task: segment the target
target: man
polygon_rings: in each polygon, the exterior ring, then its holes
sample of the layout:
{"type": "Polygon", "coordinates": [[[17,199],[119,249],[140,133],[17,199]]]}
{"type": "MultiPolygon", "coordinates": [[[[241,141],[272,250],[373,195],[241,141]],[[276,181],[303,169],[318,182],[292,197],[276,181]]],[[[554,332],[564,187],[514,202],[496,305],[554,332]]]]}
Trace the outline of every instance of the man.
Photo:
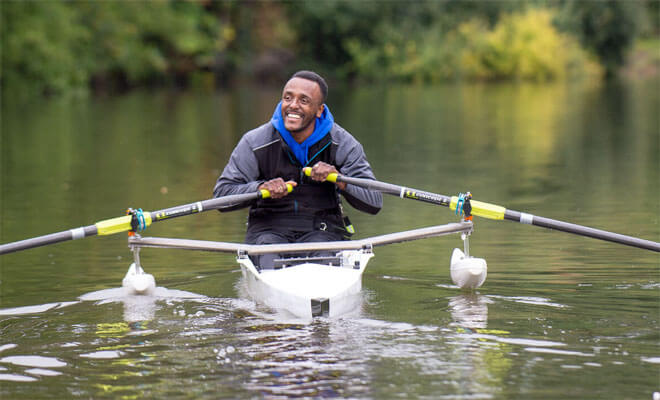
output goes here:
{"type": "MultiPolygon", "coordinates": [[[[282,98],[275,110],[270,122],[246,133],[233,151],[229,161],[214,188],[214,197],[253,192],[262,189],[269,190],[271,198],[258,200],[252,204],[249,213],[246,243],[265,244],[343,240],[348,234],[342,212],[340,193],[354,208],[375,215],[382,206],[382,197],[380,193],[341,183],[333,183],[324,181],[330,173],[340,173],[347,176],[371,179],[375,178],[361,145],[354,137],[336,123],[325,102],[328,90],[325,80],[316,73],[309,71],[299,71],[292,76],[283,89],[282,98]],[[312,166],[311,177],[305,176],[302,168],[312,166]],[[287,183],[293,187],[293,192],[287,192],[287,183]]],[[[281,255],[265,255],[252,259],[260,268],[273,268],[273,261],[281,255]]],[[[223,210],[242,208],[245,204],[223,210]]]]}

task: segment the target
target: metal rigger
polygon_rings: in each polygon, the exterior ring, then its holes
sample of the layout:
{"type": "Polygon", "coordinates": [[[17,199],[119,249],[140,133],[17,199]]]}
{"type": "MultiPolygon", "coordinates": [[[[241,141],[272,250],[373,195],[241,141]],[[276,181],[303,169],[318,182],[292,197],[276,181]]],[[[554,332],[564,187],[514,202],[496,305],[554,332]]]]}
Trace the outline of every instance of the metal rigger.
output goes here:
{"type": "MultiPolygon", "coordinates": [[[[450,272],[452,280],[458,287],[469,289],[474,289],[480,287],[485,281],[487,274],[487,265],[485,259],[471,257],[469,249],[469,237],[473,230],[461,233],[461,238],[465,247],[463,251],[457,248],[454,249],[450,261],[450,272]]],[[[459,194],[455,211],[457,215],[460,215],[462,222],[467,222],[472,223],[473,218],[471,200],[472,196],[470,192],[459,194]]]]}

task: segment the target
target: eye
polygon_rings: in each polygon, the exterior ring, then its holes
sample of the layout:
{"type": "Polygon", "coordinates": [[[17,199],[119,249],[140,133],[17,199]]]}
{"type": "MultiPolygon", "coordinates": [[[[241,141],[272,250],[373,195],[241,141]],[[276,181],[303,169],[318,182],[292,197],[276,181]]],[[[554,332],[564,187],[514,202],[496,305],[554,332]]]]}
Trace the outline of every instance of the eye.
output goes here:
{"type": "Polygon", "coordinates": [[[309,98],[305,97],[304,97],[301,99],[301,103],[307,105],[305,104],[309,104],[310,100],[309,98]]]}

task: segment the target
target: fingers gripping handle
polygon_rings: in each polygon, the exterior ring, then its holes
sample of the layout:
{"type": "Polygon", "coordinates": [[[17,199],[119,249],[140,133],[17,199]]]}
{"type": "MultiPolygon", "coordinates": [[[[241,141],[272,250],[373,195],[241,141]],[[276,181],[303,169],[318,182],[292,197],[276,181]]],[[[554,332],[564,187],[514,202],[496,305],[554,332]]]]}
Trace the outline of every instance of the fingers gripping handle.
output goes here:
{"type": "MultiPolygon", "coordinates": [[[[262,189],[260,190],[261,196],[261,198],[265,199],[266,198],[270,198],[271,196],[271,192],[266,189],[262,189]]],[[[293,186],[290,184],[288,183],[286,184],[287,188],[287,192],[290,193],[293,191],[293,186]]]]}
{"type": "MultiPolygon", "coordinates": [[[[338,180],[339,174],[335,173],[329,173],[325,180],[333,183],[336,183],[338,180]]],[[[304,167],[303,170],[306,176],[310,177],[312,172],[312,168],[310,167],[304,167]]]]}

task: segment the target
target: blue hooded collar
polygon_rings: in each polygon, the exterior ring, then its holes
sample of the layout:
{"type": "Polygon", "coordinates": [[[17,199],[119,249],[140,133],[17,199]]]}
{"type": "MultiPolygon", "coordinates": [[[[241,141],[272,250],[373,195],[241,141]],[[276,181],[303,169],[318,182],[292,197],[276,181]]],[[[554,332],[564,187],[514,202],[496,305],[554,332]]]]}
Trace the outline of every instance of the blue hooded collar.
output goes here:
{"type": "Polygon", "coordinates": [[[334,123],[334,119],[327,105],[324,108],[321,117],[316,118],[314,131],[306,140],[301,143],[296,141],[288,130],[286,130],[282,116],[281,101],[277,106],[270,121],[290,148],[301,165],[306,166],[309,160],[308,155],[309,148],[321,140],[330,130],[334,123]]]}

